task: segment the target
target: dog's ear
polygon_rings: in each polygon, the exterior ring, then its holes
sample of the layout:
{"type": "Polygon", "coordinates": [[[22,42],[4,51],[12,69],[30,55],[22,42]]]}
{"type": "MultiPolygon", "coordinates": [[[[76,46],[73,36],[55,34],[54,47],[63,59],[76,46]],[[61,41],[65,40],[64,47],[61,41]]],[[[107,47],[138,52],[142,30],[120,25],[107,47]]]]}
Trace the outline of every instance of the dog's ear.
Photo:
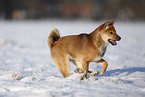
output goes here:
{"type": "Polygon", "coordinates": [[[104,28],[107,29],[108,29],[109,23],[109,21],[108,21],[104,23],[104,28]]]}
{"type": "Polygon", "coordinates": [[[113,25],[116,20],[114,20],[110,22],[109,25],[113,25]]]}

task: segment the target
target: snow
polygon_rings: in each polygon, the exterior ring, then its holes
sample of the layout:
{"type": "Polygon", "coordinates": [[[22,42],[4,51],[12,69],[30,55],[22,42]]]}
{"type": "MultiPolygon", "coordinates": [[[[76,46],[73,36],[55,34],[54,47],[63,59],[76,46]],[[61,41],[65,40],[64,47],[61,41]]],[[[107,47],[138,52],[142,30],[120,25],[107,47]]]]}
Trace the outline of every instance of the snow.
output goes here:
{"type": "MultiPolygon", "coordinates": [[[[106,53],[104,59],[108,61],[109,65],[107,70],[104,75],[100,76],[98,75],[92,76],[88,79],[80,80],[82,74],[75,74],[73,70],[77,67],[71,63],[70,66],[70,76],[67,78],[62,78],[61,74],[52,62],[48,45],[47,44],[47,38],[50,31],[55,28],[58,28],[62,36],[84,33],[84,32],[89,33],[93,30],[100,25],[106,21],[76,21],[54,20],[42,20],[40,21],[1,21],[0,24],[0,97],[63,97],[111,97],[144,97],[145,93],[145,43],[144,39],[145,35],[145,29],[144,31],[145,23],[143,22],[116,22],[115,25],[117,32],[122,38],[120,42],[117,42],[117,46],[109,45],[106,53]]],[[[90,64],[90,69],[97,72],[101,69],[101,66],[94,62],[90,64]]]]}

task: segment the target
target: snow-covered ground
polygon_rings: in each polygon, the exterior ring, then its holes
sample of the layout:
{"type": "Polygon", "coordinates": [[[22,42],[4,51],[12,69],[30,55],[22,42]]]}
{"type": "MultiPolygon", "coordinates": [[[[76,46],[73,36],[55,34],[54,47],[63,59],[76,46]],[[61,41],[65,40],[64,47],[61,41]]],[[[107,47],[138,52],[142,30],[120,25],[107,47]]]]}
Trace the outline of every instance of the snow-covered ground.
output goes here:
{"type": "MultiPolygon", "coordinates": [[[[70,76],[64,79],[61,74],[53,64],[51,58],[49,48],[47,44],[47,38],[49,33],[53,28],[57,28],[60,30],[61,36],[84,33],[84,32],[89,33],[105,21],[94,22],[90,21],[67,21],[59,20],[57,21],[51,20],[41,21],[0,21],[0,97],[63,97],[124,97],[145,97],[145,35],[145,23],[136,22],[126,23],[120,22],[116,22],[115,25],[117,32],[123,39],[115,46],[109,45],[104,59],[108,61],[109,66],[105,74],[101,76],[97,75],[84,80],[80,80],[81,74],[76,74],[72,71],[77,67],[71,63],[70,66],[70,76]]],[[[96,63],[90,63],[90,69],[94,71],[99,71],[102,67],[96,63]]]]}

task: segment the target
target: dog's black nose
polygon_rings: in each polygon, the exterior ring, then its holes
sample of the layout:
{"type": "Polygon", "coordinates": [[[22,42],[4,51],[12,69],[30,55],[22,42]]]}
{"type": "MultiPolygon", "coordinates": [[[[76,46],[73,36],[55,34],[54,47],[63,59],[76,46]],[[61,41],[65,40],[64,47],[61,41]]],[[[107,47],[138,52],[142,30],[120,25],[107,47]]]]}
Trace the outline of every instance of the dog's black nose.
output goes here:
{"type": "Polygon", "coordinates": [[[118,41],[122,40],[121,39],[120,35],[119,37],[118,35],[118,41]]]}

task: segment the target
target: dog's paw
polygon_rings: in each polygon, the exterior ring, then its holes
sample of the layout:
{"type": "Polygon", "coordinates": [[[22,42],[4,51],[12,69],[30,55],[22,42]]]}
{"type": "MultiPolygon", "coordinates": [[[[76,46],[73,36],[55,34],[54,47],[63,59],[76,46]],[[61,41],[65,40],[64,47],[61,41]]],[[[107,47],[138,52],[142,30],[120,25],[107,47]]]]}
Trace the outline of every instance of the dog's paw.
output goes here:
{"type": "Polygon", "coordinates": [[[94,76],[98,74],[98,72],[93,72],[89,73],[90,76],[94,76]]]}
{"type": "Polygon", "coordinates": [[[80,80],[88,79],[90,76],[88,73],[84,73],[83,78],[82,76],[80,80]]]}
{"type": "Polygon", "coordinates": [[[73,71],[76,73],[83,73],[83,70],[81,68],[77,68],[73,71]]]}
{"type": "Polygon", "coordinates": [[[105,74],[104,73],[104,72],[100,72],[99,75],[105,74]]]}

